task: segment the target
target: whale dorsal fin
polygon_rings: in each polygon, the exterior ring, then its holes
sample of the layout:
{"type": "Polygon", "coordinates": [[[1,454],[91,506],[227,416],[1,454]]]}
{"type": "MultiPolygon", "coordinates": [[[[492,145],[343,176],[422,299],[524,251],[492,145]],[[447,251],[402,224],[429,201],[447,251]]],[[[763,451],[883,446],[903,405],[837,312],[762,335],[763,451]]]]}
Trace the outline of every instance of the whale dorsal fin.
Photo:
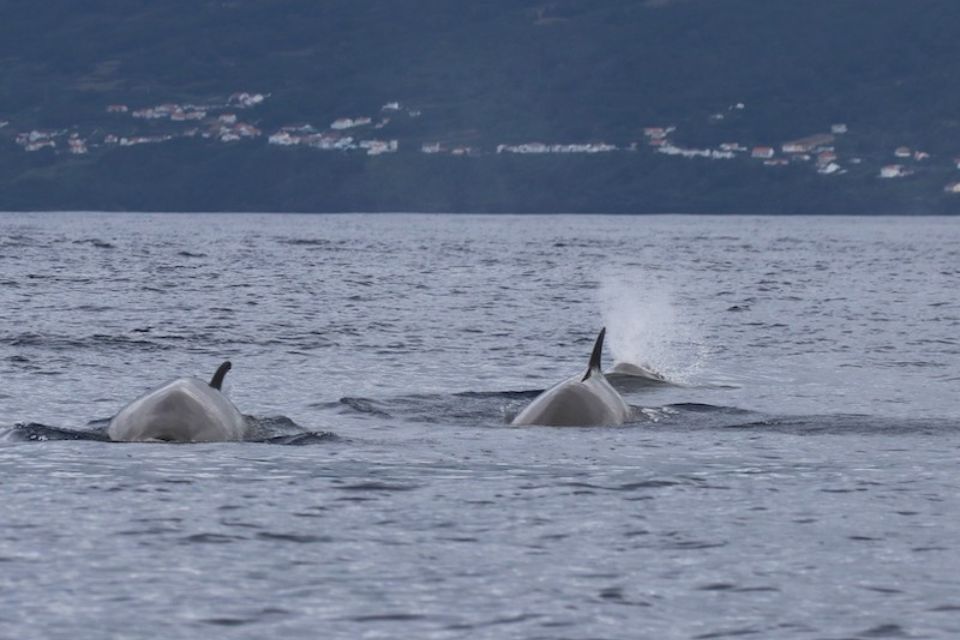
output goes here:
{"type": "Polygon", "coordinates": [[[209,384],[214,389],[220,390],[225,376],[232,366],[231,361],[225,361],[218,367],[209,384]]]}
{"type": "Polygon", "coordinates": [[[601,359],[606,329],[604,326],[599,333],[594,346],[590,359],[587,371],[581,381],[585,381],[588,379],[595,373],[601,372],[601,359]]]}

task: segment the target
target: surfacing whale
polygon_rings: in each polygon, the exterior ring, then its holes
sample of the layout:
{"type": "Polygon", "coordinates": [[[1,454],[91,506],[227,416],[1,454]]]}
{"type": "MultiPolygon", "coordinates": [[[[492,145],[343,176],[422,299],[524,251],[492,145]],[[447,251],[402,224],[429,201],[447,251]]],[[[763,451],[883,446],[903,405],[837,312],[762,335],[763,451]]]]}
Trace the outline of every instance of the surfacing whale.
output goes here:
{"type": "Polygon", "coordinates": [[[225,376],[232,366],[230,361],[222,363],[209,383],[196,378],[179,378],[153,390],[128,405],[111,419],[107,431],[109,438],[115,441],[206,442],[243,440],[248,426],[244,417],[220,390],[225,376]]]}
{"type": "Polygon", "coordinates": [[[605,334],[604,327],[597,337],[586,373],[568,379],[545,391],[536,398],[512,421],[512,425],[583,426],[606,425],[621,425],[630,417],[630,408],[606,379],[601,369],[601,357],[605,334]]]}
{"type": "Polygon", "coordinates": [[[650,368],[638,365],[628,362],[621,362],[617,361],[613,366],[606,374],[607,376],[618,375],[629,377],[646,379],[652,382],[668,382],[666,377],[650,368]]]}
{"type": "Polygon", "coordinates": [[[617,362],[606,373],[607,380],[617,389],[630,391],[647,389],[653,387],[674,384],[664,376],[650,368],[627,362],[617,362]]]}

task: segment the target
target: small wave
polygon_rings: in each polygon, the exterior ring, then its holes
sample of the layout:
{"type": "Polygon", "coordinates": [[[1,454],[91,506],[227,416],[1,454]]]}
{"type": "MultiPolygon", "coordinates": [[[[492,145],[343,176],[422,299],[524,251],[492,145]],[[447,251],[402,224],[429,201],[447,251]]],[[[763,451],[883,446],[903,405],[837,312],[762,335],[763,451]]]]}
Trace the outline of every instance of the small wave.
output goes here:
{"type": "Polygon", "coordinates": [[[771,415],[738,408],[694,403],[679,403],[653,409],[641,409],[642,412],[651,411],[663,412],[656,421],[656,428],[680,429],[685,431],[700,430],[736,430],[816,436],[855,434],[862,435],[933,435],[957,433],[960,429],[960,424],[951,419],[911,419],[878,417],[864,414],[802,415],[771,415]]]}
{"type": "Polygon", "coordinates": [[[666,407],[674,410],[681,411],[703,413],[709,413],[718,412],[744,414],[750,413],[750,411],[733,407],[689,402],[691,403],[677,403],[666,405],[666,407]]]}
{"type": "Polygon", "coordinates": [[[318,238],[277,238],[277,243],[292,246],[297,246],[313,248],[321,248],[329,250],[342,250],[348,242],[343,240],[337,241],[333,241],[328,239],[318,238]]]}
{"type": "Polygon", "coordinates": [[[295,348],[300,354],[314,350],[331,348],[340,346],[339,342],[317,331],[311,331],[304,334],[298,334],[294,333],[286,334],[280,334],[275,337],[266,340],[253,342],[252,344],[265,347],[282,347],[295,348]]]}
{"type": "Polygon", "coordinates": [[[267,416],[261,416],[245,415],[244,417],[247,423],[248,440],[263,440],[276,437],[299,435],[307,432],[307,430],[288,417],[283,415],[267,416]]]}
{"type": "Polygon", "coordinates": [[[266,532],[259,532],[255,536],[261,540],[283,542],[290,542],[302,544],[321,543],[332,542],[334,538],[327,536],[323,536],[308,534],[282,533],[266,532]]]}
{"type": "Polygon", "coordinates": [[[393,614],[375,614],[352,617],[348,619],[357,622],[394,622],[415,621],[425,619],[425,616],[420,614],[395,613],[393,614]]]}
{"type": "Polygon", "coordinates": [[[181,542],[187,544],[227,544],[247,539],[243,536],[229,535],[217,533],[200,533],[187,536],[181,539],[181,542]]]}
{"type": "Polygon", "coordinates": [[[0,237],[0,247],[6,248],[8,247],[15,248],[39,246],[40,241],[30,236],[22,234],[12,234],[4,237],[0,237]]]}
{"type": "Polygon", "coordinates": [[[15,347],[39,347],[62,351],[69,351],[79,349],[131,349],[152,351],[169,349],[169,347],[153,341],[119,335],[96,334],[82,338],[73,338],[62,335],[26,332],[18,334],[0,337],[0,343],[15,347]]]}
{"type": "Polygon", "coordinates": [[[375,481],[362,482],[334,487],[337,489],[345,491],[376,492],[398,492],[409,491],[419,489],[421,485],[411,484],[393,484],[375,481]]]}
{"type": "Polygon", "coordinates": [[[304,432],[299,434],[275,436],[259,440],[253,441],[266,444],[270,444],[292,446],[304,446],[329,443],[342,441],[341,437],[332,432],[304,432]]]}
{"type": "Polygon", "coordinates": [[[259,621],[255,618],[239,618],[220,617],[216,618],[205,618],[200,620],[200,622],[217,626],[231,627],[257,623],[259,621]]]}
{"type": "Polygon", "coordinates": [[[337,402],[319,403],[310,406],[317,408],[340,409],[342,413],[357,413],[370,415],[387,418],[393,417],[385,409],[381,408],[380,403],[370,399],[359,397],[342,397],[337,402]]]}
{"type": "Polygon", "coordinates": [[[0,441],[38,442],[72,440],[101,441],[110,441],[104,431],[94,430],[76,430],[50,426],[38,423],[18,423],[13,426],[0,430],[0,441]]]}
{"type": "Polygon", "coordinates": [[[86,244],[97,248],[104,249],[115,249],[116,246],[106,241],[102,240],[98,238],[89,238],[87,239],[82,239],[73,241],[73,244],[77,245],[86,244]]]}
{"type": "Polygon", "coordinates": [[[466,398],[489,399],[502,399],[506,400],[523,399],[532,399],[543,393],[544,389],[533,389],[531,390],[505,391],[475,392],[471,391],[461,392],[453,394],[454,397],[466,398]]]}
{"type": "MultiPolygon", "coordinates": [[[[342,441],[340,437],[333,432],[308,430],[285,416],[270,416],[260,417],[247,415],[249,431],[245,441],[268,444],[301,446],[342,441]]],[[[51,426],[38,423],[18,423],[11,427],[0,428],[0,441],[23,442],[38,442],[72,440],[79,440],[103,442],[113,442],[107,434],[110,418],[101,418],[89,421],[84,429],[73,429],[51,426]]]]}
{"type": "Polygon", "coordinates": [[[872,638],[907,638],[914,637],[902,627],[896,624],[884,624],[862,631],[861,633],[863,637],[872,638]]]}
{"type": "Polygon", "coordinates": [[[656,489],[672,487],[680,483],[676,481],[651,479],[650,480],[626,483],[614,486],[599,485],[594,483],[580,482],[569,482],[562,485],[572,488],[581,490],[583,489],[605,491],[624,491],[629,492],[647,489],[656,489]]]}
{"type": "Polygon", "coordinates": [[[540,394],[542,390],[521,390],[517,391],[466,391],[454,393],[413,394],[381,399],[347,396],[333,402],[319,402],[308,405],[312,408],[333,411],[341,415],[353,415],[381,419],[397,419],[420,424],[458,424],[493,427],[502,424],[504,415],[510,413],[530,399],[540,394]]]}

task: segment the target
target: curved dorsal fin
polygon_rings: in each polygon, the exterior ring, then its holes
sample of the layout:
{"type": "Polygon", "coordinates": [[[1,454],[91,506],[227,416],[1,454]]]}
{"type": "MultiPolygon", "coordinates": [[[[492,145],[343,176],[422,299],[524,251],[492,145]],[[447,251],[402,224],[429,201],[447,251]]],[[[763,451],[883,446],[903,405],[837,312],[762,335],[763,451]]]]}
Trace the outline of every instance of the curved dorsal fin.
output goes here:
{"type": "Polygon", "coordinates": [[[220,390],[225,376],[232,366],[231,361],[225,361],[218,367],[209,384],[214,389],[220,390]]]}
{"type": "Polygon", "coordinates": [[[581,381],[586,381],[595,372],[601,372],[601,359],[606,329],[603,327],[600,331],[596,340],[590,359],[587,371],[581,381]]]}

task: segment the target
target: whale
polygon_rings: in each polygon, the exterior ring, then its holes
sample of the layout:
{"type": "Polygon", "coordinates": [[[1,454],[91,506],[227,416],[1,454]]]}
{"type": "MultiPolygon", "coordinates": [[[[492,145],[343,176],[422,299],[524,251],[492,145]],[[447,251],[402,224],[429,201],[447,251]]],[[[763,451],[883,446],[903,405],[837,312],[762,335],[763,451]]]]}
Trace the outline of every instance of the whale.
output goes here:
{"type": "Polygon", "coordinates": [[[630,407],[607,380],[601,369],[601,357],[606,330],[602,328],[596,340],[586,371],[563,381],[541,393],[513,419],[511,425],[581,426],[620,425],[629,419],[631,412],[630,407]]]}
{"type": "Polygon", "coordinates": [[[186,377],[173,380],[147,393],[126,406],[110,420],[107,430],[108,437],[113,441],[136,442],[210,442],[243,440],[247,430],[247,421],[228,398],[220,391],[225,376],[233,365],[226,360],[219,367],[209,382],[193,377],[186,377]]]}
{"type": "Polygon", "coordinates": [[[667,378],[661,374],[649,368],[628,362],[622,362],[618,361],[606,372],[608,376],[613,374],[643,378],[653,381],[662,382],[667,382],[667,378]]]}
{"type": "Polygon", "coordinates": [[[632,390],[673,384],[668,378],[652,369],[647,367],[628,362],[616,362],[605,374],[608,380],[615,388],[632,390]]]}

